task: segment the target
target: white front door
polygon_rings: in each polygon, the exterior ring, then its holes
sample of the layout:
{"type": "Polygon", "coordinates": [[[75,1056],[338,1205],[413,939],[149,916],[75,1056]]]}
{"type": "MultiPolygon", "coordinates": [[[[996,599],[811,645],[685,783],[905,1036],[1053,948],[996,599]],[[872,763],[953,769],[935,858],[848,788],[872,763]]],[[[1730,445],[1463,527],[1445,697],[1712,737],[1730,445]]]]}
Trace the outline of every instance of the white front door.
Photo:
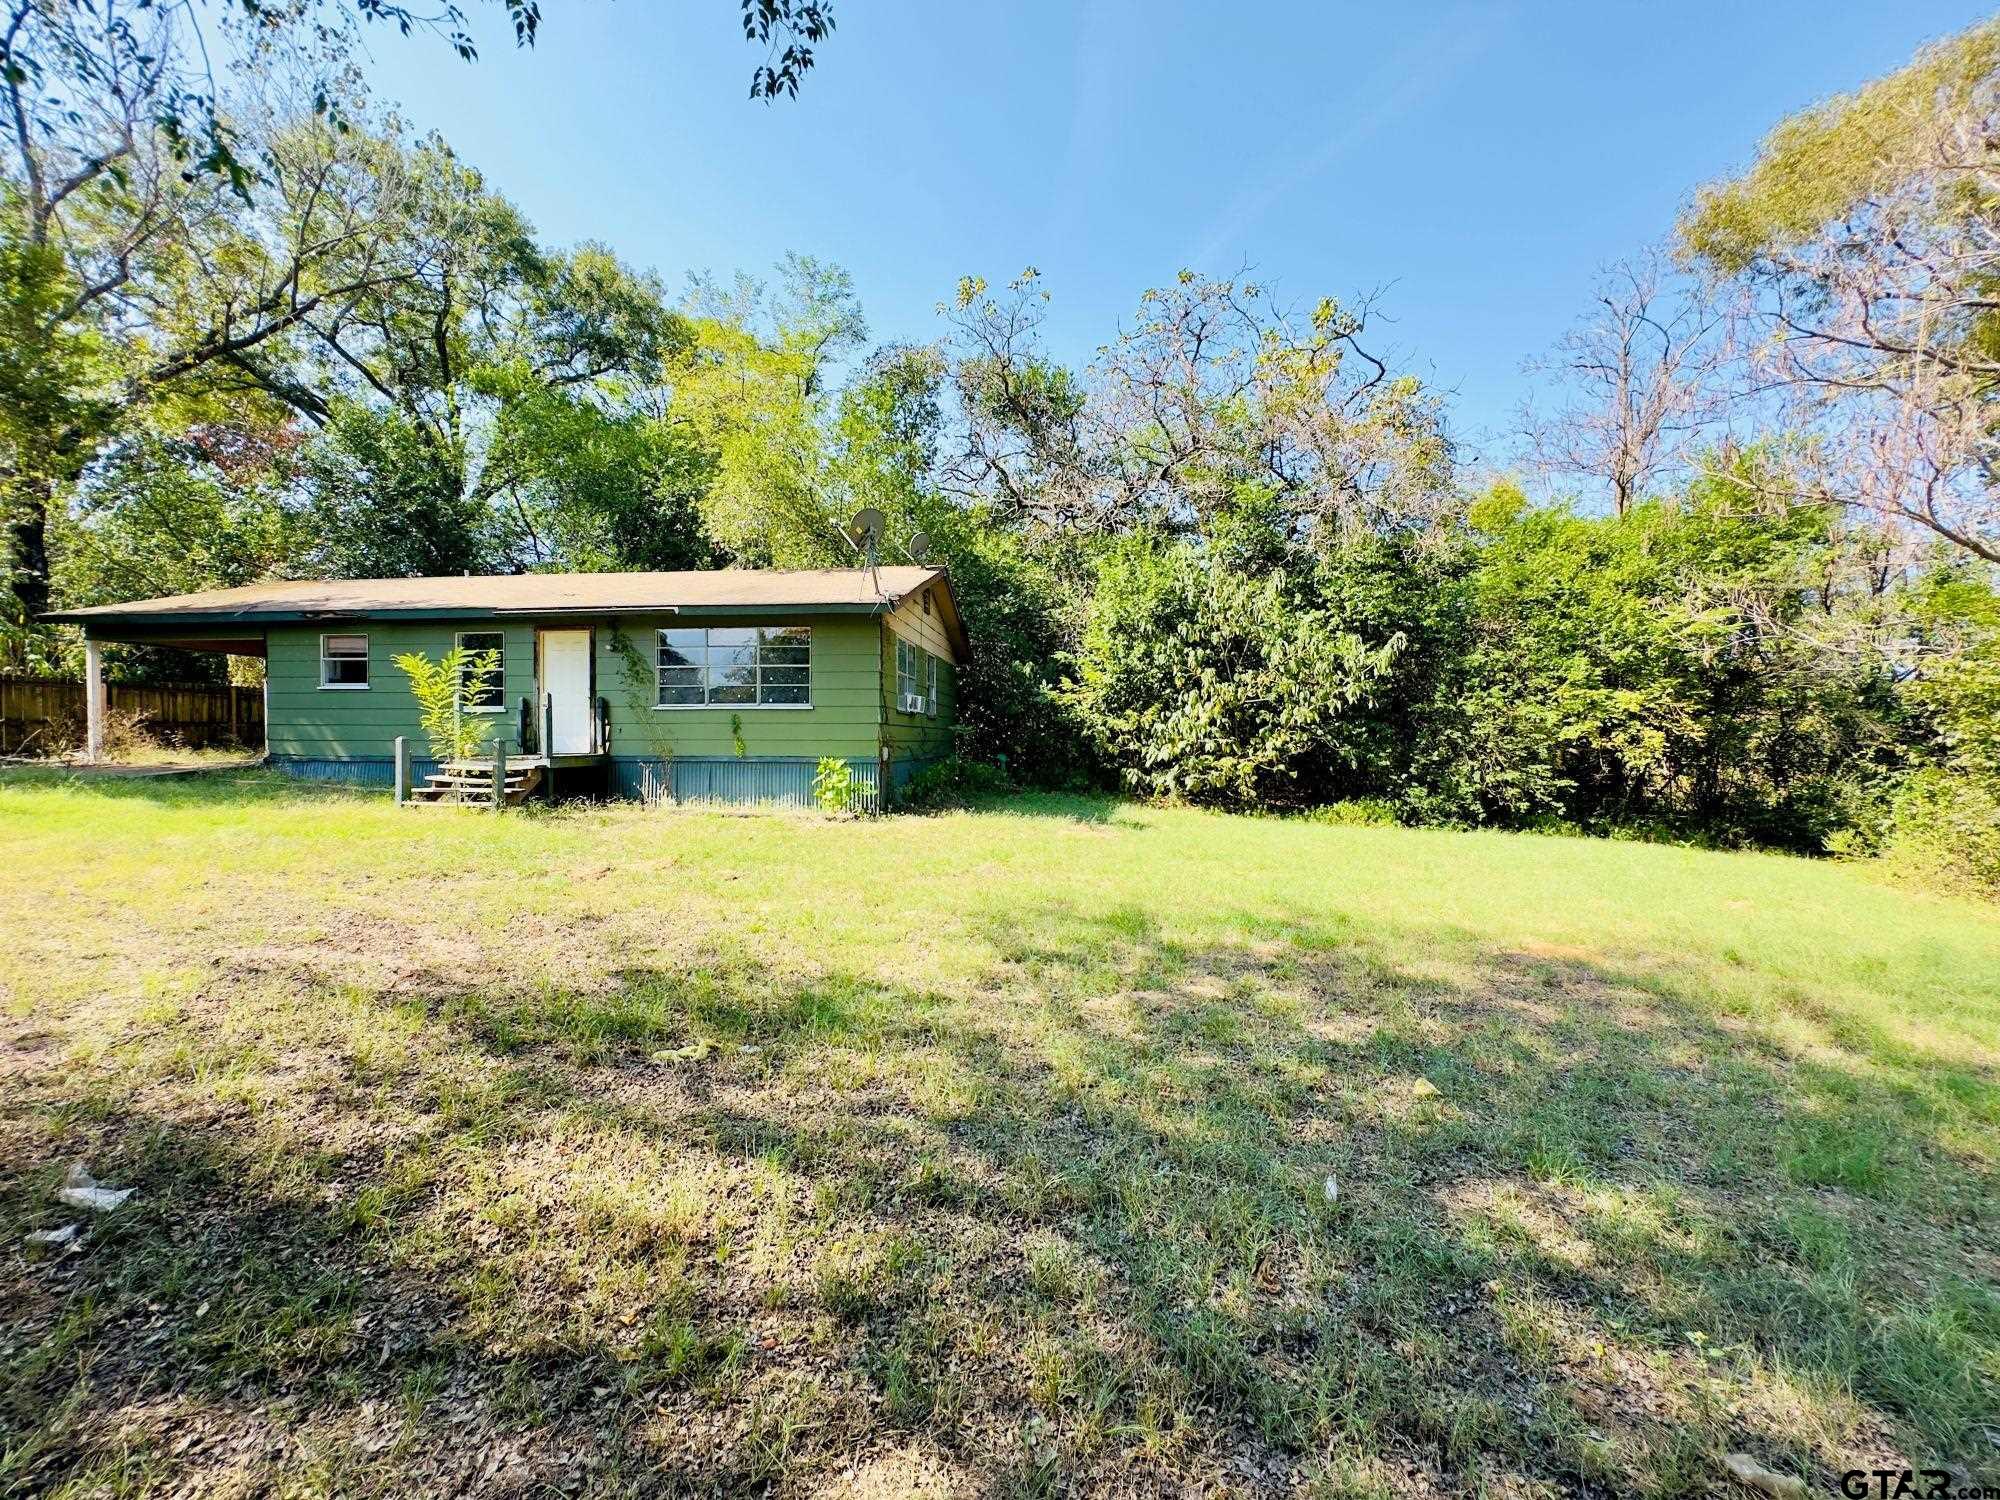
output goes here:
{"type": "Polygon", "coordinates": [[[550,742],[546,753],[559,755],[592,753],[590,686],[592,633],[588,630],[559,630],[541,632],[542,693],[550,699],[550,742]]]}

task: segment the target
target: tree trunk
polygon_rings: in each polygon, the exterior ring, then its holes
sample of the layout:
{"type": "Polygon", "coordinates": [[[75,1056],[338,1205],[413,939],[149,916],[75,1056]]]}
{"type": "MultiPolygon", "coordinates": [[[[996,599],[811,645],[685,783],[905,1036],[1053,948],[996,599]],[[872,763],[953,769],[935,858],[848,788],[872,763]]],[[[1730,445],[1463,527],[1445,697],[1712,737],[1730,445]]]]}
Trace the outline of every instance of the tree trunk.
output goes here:
{"type": "Polygon", "coordinates": [[[27,625],[49,607],[50,593],[47,517],[54,486],[46,476],[26,475],[18,478],[6,530],[9,591],[8,609],[18,624],[27,625]]]}

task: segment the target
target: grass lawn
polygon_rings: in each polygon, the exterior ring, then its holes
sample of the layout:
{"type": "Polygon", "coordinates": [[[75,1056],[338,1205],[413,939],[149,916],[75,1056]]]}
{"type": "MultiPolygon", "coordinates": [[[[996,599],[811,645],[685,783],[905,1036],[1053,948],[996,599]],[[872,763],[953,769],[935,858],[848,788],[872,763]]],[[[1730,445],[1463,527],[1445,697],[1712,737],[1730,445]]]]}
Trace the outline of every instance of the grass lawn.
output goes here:
{"type": "Polygon", "coordinates": [[[1708,1494],[1733,1449],[1829,1491],[1843,1469],[1916,1465],[2000,1481],[2000,912],[1902,893],[1833,864],[1556,838],[1300,825],[1085,800],[1026,799],[980,814],[851,822],[582,809],[501,817],[300,788],[258,774],[158,782],[11,773],[0,787],[0,1493],[1032,1495],[1708,1494]],[[26,1234],[80,1219],[53,1195],[73,1160],[137,1194],[70,1253],[30,1256],[26,1234]]]}

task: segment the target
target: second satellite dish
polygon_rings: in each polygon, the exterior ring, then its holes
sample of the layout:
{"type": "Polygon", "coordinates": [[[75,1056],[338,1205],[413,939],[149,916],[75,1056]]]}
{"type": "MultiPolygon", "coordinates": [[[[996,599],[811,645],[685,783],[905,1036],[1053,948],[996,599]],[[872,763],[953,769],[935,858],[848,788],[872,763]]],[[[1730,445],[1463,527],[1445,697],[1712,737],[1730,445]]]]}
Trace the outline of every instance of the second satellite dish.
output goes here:
{"type": "Polygon", "coordinates": [[[930,553],[930,541],[926,533],[918,532],[911,537],[906,550],[912,562],[923,563],[930,553]]]}

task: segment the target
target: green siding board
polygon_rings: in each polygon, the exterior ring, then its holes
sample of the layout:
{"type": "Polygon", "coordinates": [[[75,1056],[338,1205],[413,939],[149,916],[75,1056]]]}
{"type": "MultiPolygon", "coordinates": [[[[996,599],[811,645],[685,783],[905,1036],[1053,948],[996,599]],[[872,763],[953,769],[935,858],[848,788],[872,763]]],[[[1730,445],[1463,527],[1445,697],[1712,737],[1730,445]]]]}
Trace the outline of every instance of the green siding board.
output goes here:
{"type": "Polygon", "coordinates": [[[613,755],[657,760],[668,756],[733,757],[736,753],[730,716],[739,717],[745,756],[874,758],[878,742],[879,662],[875,658],[876,620],[864,617],[806,617],[776,615],[758,618],[757,624],[808,624],[812,629],[812,707],[655,708],[652,669],[657,630],[689,623],[669,617],[630,617],[599,627],[597,638],[597,691],[610,701],[613,755]],[[614,628],[628,641],[646,669],[641,683],[629,683],[626,659],[613,643],[614,628]]]}
{"type": "Polygon", "coordinates": [[[267,633],[268,719],[267,742],[272,755],[321,759],[390,757],[397,735],[422,742],[417,708],[404,675],[392,658],[417,650],[435,659],[453,647],[458,631],[498,631],[504,636],[502,684],[507,711],[492,716],[511,747],[517,746],[518,700],[534,693],[534,627],[479,619],[415,621],[339,621],[320,626],[272,626],[267,633]],[[370,684],[366,690],[330,690],[319,687],[319,643],[321,634],[366,634],[369,640],[370,684]]]}
{"type": "Polygon", "coordinates": [[[885,627],[881,632],[880,668],[883,686],[881,701],[883,716],[882,737],[892,760],[916,759],[927,760],[949,756],[953,747],[952,725],[955,720],[956,692],[956,670],[952,663],[938,659],[940,712],[936,716],[906,713],[896,705],[896,636],[885,627]]]}

